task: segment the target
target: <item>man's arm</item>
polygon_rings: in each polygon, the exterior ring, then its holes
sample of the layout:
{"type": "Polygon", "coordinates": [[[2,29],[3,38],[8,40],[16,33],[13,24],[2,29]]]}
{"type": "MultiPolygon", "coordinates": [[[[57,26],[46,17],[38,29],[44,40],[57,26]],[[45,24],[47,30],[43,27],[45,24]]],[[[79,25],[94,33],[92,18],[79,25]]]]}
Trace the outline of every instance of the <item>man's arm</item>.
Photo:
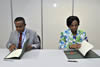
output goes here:
{"type": "Polygon", "coordinates": [[[13,32],[11,32],[9,39],[6,45],[6,46],[10,51],[14,51],[12,50],[16,49],[16,45],[12,43],[13,36],[13,32]]]}
{"type": "Polygon", "coordinates": [[[37,49],[41,47],[40,46],[41,41],[40,41],[38,36],[36,32],[35,32],[33,40],[32,47],[33,49],[37,49]]]}
{"type": "Polygon", "coordinates": [[[9,38],[9,39],[6,45],[7,48],[9,48],[11,44],[12,35],[12,31],[9,38]]]}
{"type": "Polygon", "coordinates": [[[37,35],[37,33],[32,31],[30,34],[29,43],[27,46],[27,49],[26,50],[36,49],[40,48],[40,41],[37,35]]]}

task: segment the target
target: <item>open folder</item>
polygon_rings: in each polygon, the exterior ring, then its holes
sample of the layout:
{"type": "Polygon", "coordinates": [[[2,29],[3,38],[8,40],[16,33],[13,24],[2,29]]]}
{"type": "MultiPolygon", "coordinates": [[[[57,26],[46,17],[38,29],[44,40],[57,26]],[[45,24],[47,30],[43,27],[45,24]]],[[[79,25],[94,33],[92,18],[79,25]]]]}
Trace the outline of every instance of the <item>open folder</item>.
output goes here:
{"type": "Polygon", "coordinates": [[[65,50],[64,52],[67,57],[67,58],[71,59],[75,59],[88,58],[100,58],[100,56],[98,56],[93,50],[92,52],[93,45],[86,41],[84,41],[81,43],[81,47],[79,49],[75,50],[76,49],[72,50],[65,50]]]}
{"type": "Polygon", "coordinates": [[[25,52],[29,39],[28,38],[24,44],[23,48],[21,49],[17,49],[9,53],[4,59],[20,59],[23,55],[25,52]]]}

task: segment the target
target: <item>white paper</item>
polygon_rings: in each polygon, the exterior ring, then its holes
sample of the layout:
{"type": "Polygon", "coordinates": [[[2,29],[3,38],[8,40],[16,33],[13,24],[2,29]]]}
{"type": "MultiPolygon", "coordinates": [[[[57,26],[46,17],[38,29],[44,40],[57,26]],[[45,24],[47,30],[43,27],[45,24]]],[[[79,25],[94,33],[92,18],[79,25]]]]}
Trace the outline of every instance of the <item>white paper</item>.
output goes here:
{"type": "Polygon", "coordinates": [[[22,51],[22,49],[17,49],[15,50],[9,54],[6,58],[18,57],[21,55],[22,51]]]}
{"type": "Polygon", "coordinates": [[[84,40],[81,44],[81,48],[80,46],[79,51],[83,54],[81,55],[85,56],[87,52],[93,48],[93,45],[84,40]]]}

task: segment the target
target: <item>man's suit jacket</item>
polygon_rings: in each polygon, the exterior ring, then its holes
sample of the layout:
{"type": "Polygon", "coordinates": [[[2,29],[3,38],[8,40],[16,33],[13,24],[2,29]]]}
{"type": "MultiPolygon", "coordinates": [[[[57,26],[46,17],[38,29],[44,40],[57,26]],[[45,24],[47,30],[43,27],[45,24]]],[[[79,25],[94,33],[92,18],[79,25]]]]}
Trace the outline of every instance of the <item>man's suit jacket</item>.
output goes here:
{"type": "MultiPolygon", "coordinates": [[[[26,33],[26,39],[29,39],[28,45],[31,45],[35,48],[40,48],[40,42],[37,36],[36,32],[29,29],[26,29],[25,35],[26,33]]],[[[13,44],[17,46],[19,42],[18,38],[19,38],[18,32],[16,31],[12,31],[9,39],[7,43],[7,48],[11,47],[9,46],[13,44]]]]}

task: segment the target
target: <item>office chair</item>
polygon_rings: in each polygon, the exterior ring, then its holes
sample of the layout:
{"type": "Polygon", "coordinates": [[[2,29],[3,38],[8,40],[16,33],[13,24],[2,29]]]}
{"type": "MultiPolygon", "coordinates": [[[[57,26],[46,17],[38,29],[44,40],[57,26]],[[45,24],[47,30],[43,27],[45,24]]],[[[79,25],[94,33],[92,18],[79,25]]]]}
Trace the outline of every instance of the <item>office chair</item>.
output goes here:
{"type": "Polygon", "coordinates": [[[41,49],[41,39],[39,35],[37,35],[37,36],[39,40],[40,45],[38,49],[41,49]]]}

